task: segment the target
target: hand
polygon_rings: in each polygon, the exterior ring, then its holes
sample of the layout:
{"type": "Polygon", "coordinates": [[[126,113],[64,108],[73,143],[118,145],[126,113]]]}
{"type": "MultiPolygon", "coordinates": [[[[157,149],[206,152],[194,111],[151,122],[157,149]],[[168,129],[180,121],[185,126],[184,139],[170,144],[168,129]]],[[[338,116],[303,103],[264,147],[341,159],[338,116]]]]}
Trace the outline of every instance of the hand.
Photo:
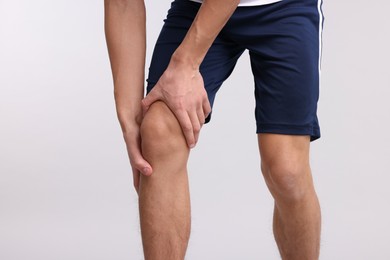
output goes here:
{"type": "Polygon", "coordinates": [[[152,103],[158,100],[161,100],[167,104],[178,120],[180,124],[188,145],[191,149],[194,147],[198,140],[200,130],[204,123],[207,116],[211,111],[210,105],[204,85],[203,78],[198,69],[193,69],[185,65],[173,64],[172,61],[151,91],[148,94],[142,101],[143,114],[145,114],[152,103]]]}
{"type": "MultiPolygon", "coordinates": [[[[147,176],[151,175],[153,170],[151,166],[143,157],[141,151],[141,139],[139,127],[141,123],[137,122],[130,128],[131,130],[127,133],[124,132],[123,134],[127,148],[129,158],[133,174],[133,184],[136,190],[137,194],[139,194],[139,182],[141,173],[147,176]]],[[[141,120],[136,120],[139,121],[141,120]]]]}

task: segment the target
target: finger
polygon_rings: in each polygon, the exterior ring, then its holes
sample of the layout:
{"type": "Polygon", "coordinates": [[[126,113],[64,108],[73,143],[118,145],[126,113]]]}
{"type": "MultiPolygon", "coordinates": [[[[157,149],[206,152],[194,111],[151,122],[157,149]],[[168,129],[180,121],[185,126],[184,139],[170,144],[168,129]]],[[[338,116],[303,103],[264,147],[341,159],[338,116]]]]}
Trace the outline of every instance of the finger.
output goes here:
{"type": "Polygon", "coordinates": [[[197,143],[201,126],[200,125],[199,119],[197,113],[197,111],[190,111],[189,116],[193,127],[193,131],[195,144],[197,143]]]}
{"type": "Polygon", "coordinates": [[[142,99],[141,103],[143,115],[145,115],[145,114],[149,108],[152,103],[160,99],[160,94],[159,96],[158,90],[155,85],[155,87],[146,95],[147,96],[143,99],[142,99]]]}
{"type": "Polygon", "coordinates": [[[197,110],[197,114],[200,125],[202,127],[205,121],[205,116],[204,112],[202,108],[200,108],[197,110]]]}
{"type": "Polygon", "coordinates": [[[143,157],[137,143],[134,143],[130,144],[129,152],[130,160],[132,167],[134,167],[138,170],[143,174],[148,176],[152,174],[152,168],[151,166],[143,157]]]}
{"type": "Polygon", "coordinates": [[[193,148],[195,144],[193,129],[191,121],[188,115],[187,111],[183,110],[184,109],[180,109],[178,110],[174,110],[174,113],[177,118],[182,129],[182,130],[187,142],[187,145],[191,148],[193,148]]]}
{"type": "Polygon", "coordinates": [[[139,195],[139,190],[140,176],[140,172],[134,167],[132,167],[133,177],[133,182],[134,188],[135,188],[138,195],[139,195]]]}
{"type": "Polygon", "coordinates": [[[206,97],[203,102],[202,105],[205,117],[207,117],[211,112],[211,106],[209,101],[207,97],[206,97]]]}

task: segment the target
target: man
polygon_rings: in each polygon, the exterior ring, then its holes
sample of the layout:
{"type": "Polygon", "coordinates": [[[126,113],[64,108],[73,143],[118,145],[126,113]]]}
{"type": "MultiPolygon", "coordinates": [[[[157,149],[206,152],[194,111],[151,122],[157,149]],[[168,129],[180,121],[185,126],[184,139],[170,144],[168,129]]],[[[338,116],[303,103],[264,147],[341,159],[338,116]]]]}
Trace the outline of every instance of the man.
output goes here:
{"type": "Polygon", "coordinates": [[[275,237],[282,259],[295,260],[313,260],[319,258],[321,220],[320,205],[314,188],[309,161],[310,142],[320,138],[320,129],[316,113],[319,90],[322,17],[320,0],[226,0],[176,0],[172,2],[154,50],[147,80],[147,95],[144,99],[145,35],[145,7],[143,0],[105,0],[105,29],[114,82],[114,93],[118,117],[127,147],[134,178],[134,185],[139,197],[140,223],[145,260],[165,260],[184,259],[190,234],[190,201],[188,185],[187,162],[190,150],[197,143],[201,127],[210,120],[215,95],[222,83],[230,74],[243,51],[249,51],[255,83],[256,107],[255,111],[261,168],[264,179],[275,201],[273,227],[275,237]]]}

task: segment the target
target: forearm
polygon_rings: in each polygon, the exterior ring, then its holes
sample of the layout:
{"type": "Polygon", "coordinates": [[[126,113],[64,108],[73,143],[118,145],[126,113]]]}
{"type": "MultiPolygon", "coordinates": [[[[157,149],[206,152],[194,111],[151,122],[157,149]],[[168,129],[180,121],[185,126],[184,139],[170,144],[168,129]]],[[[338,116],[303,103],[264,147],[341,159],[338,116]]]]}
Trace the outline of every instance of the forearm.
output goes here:
{"type": "Polygon", "coordinates": [[[239,0],[204,0],[193,22],[182,43],[176,50],[171,59],[176,63],[185,63],[195,69],[198,69],[206,54],[216,37],[233,13],[239,3],[239,0]]]}
{"type": "Polygon", "coordinates": [[[105,31],[106,39],[113,77],[114,87],[114,94],[117,113],[123,132],[131,130],[132,124],[136,123],[141,112],[141,103],[144,93],[144,79],[145,59],[146,43],[145,8],[143,0],[105,0],[105,31]]]}

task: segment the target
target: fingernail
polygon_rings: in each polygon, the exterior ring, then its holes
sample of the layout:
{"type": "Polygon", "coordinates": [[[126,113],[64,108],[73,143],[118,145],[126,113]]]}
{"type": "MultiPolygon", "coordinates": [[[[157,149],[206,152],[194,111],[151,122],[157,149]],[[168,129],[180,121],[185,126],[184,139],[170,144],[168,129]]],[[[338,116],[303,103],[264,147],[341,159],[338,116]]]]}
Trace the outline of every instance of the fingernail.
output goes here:
{"type": "Polygon", "coordinates": [[[194,148],[195,146],[194,142],[193,144],[190,145],[190,148],[194,148]]]}

